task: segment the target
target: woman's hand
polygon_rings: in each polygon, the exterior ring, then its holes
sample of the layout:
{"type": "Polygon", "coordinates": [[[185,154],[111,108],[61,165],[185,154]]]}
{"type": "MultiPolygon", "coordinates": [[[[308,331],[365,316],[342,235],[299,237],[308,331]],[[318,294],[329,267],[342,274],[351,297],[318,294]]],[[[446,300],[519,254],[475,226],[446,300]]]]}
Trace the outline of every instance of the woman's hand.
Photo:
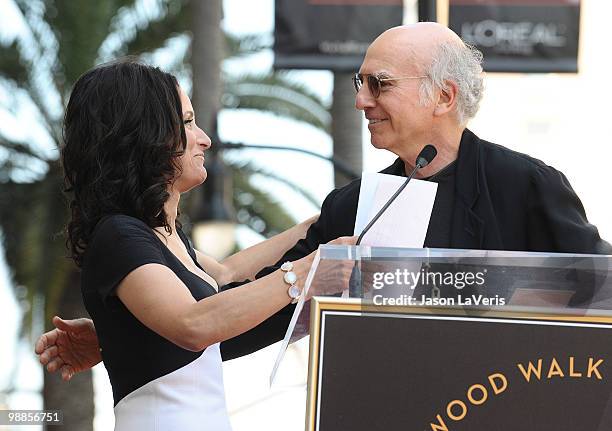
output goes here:
{"type": "Polygon", "coordinates": [[[306,227],[306,230],[313,224],[317,221],[320,215],[321,214],[317,214],[300,223],[302,225],[306,227]]]}
{"type": "Polygon", "coordinates": [[[296,232],[295,237],[295,243],[298,240],[306,237],[306,234],[311,225],[315,223],[318,219],[320,214],[317,214],[313,216],[296,225],[293,229],[295,229],[296,232]]]}
{"type": "Polygon", "coordinates": [[[61,369],[62,380],[69,381],[74,374],[90,369],[102,360],[97,336],[93,322],[89,319],[84,318],[71,320],[64,320],[55,316],[52,321],[56,328],[40,336],[35,345],[35,353],[39,355],[39,362],[45,366],[50,373],[61,369]]]}

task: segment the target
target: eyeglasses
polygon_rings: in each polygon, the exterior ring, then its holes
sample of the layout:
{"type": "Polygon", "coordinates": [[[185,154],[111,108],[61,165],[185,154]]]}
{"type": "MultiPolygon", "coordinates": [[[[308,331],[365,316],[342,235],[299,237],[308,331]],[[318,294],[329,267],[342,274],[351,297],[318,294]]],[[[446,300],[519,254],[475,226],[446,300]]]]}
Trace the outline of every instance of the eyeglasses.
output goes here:
{"type": "Polygon", "coordinates": [[[394,81],[406,79],[415,79],[426,78],[426,75],[420,76],[406,76],[390,78],[381,78],[375,75],[371,74],[366,74],[356,73],[352,78],[355,89],[358,92],[362,87],[364,82],[364,78],[366,79],[369,90],[371,94],[374,98],[378,98],[380,94],[383,83],[390,81],[394,81]]]}

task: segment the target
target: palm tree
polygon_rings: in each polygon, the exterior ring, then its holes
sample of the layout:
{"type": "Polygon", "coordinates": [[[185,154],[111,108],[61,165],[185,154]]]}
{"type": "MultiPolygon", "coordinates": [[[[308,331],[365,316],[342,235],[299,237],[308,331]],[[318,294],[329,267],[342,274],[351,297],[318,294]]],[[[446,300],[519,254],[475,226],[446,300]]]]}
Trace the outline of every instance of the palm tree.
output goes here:
{"type": "MultiPolygon", "coordinates": [[[[68,318],[84,315],[79,287],[79,276],[67,255],[61,235],[67,215],[65,201],[61,193],[62,181],[57,150],[61,141],[62,112],[73,84],[82,73],[100,62],[122,55],[139,55],[152,61],[158,49],[171,47],[174,52],[166,69],[186,79],[193,73],[194,88],[204,87],[208,82],[202,82],[192,52],[202,52],[195,42],[197,30],[192,37],[189,28],[195,23],[189,19],[194,9],[205,2],[182,0],[159,0],[146,10],[138,0],[108,0],[101,2],[82,0],[14,0],[23,18],[26,30],[9,44],[0,45],[0,84],[13,99],[0,108],[8,113],[25,107],[37,113],[35,123],[40,124],[45,136],[41,142],[17,139],[0,129],[0,226],[4,248],[14,284],[26,287],[31,306],[24,316],[23,334],[27,333],[34,315],[41,310],[35,304],[43,303],[45,324],[56,313],[68,318]]],[[[225,84],[221,100],[226,107],[260,109],[302,120],[328,130],[329,122],[324,114],[326,108],[318,98],[282,75],[266,74],[230,79],[225,84]]],[[[44,373],[44,408],[61,408],[64,413],[64,430],[92,430],[93,406],[93,387],[90,373],[77,376],[68,387],[54,375],[44,373]]],[[[252,185],[247,175],[262,170],[246,165],[235,170],[235,203],[243,208],[245,223],[260,226],[265,220],[264,234],[273,233],[294,223],[280,204],[252,185]],[[245,194],[253,197],[260,205],[245,205],[245,194]]],[[[265,47],[258,37],[237,38],[227,37],[225,44],[228,55],[244,55],[265,47]]],[[[207,103],[194,98],[200,112],[207,103]]]]}
{"type": "MultiPolygon", "coordinates": [[[[332,136],[334,148],[334,157],[344,161],[356,172],[362,172],[362,130],[363,116],[354,108],[355,98],[355,92],[351,80],[350,74],[338,72],[334,72],[334,77],[333,100],[331,109],[332,119],[332,136]]],[[[342,175],[336,172],[335,177],[335,186],[340,187],[348,183],[349,179],[342,175]]]]}
{"type": "MultiPolygon", "coordinates": [[[[14,97],[3,109],[28,107],[37,113],[34,123],[41,126],[52,149],[44,152],[42,142],[20,141],[0,130],[0,145],[3,150],[0,166],[0,226],[3,232],[3,244],[15,284],[26,287],[31,304],[37,304],[44,297],[44,322],[49,322],[52,315],[58,313],[68,318],[85,315],[78,286],[80,277],[67,256],[60,234],[67,217],[65,201],[61,193],[62,179],[57,150],[60,144],[62,112],[73,83],[84,72],[106,57],[137,52],[133,48],[157,17],[165,15],[178,19],[179,13],[169,13],[171,7],[182,2],[158,2],[157,15],[150,16],[140,9],[135,1],[113,0],[94,2],[83,0],[30,1],[20,0],[16,2],[26,28],[10,45],[0,46],[0,78],[5,89],[14,97]]],[[[93,426],[93,387],[90,372],[76,377],[69,387],[60,383],[58,376],[44,373],[44,408],[63,410],[65,430],[91,430],[93,426]]],[[[41,310],[31,307],[24,317],[23,332],[28,331],[33,314],[41,310]]]]}

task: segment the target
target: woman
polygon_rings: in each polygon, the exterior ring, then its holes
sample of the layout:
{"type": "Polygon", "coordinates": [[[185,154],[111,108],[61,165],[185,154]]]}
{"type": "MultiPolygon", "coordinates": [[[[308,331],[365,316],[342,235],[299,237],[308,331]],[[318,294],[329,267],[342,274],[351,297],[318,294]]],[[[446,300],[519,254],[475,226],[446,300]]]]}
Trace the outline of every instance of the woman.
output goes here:
{"type": "Polygon", "coordinates": [[[66,110],[62,159],[67,189],[71,196],[68,241],[74,261],[82,269],[81,286],[85,305],[94,322],[105,364],[112,384],[115,407],[115,430],[152,429],[230,429],[225,403],[219,343],[251,329],[296,299],[312,263],[312,254],[251,283],[218,293],[218,286],[253,277],[257,270],[273,263],[304,234],[312,219],[258,245],[229,257],[221,263],[193,249],[182,231],[178,220],[180,195],[206,180],[205,155],[212,142],[197,125],[191,102],[173,76],[158,69],[131,61],[122,61],[101,66],[87,72],[76,82],[66,110]]]}

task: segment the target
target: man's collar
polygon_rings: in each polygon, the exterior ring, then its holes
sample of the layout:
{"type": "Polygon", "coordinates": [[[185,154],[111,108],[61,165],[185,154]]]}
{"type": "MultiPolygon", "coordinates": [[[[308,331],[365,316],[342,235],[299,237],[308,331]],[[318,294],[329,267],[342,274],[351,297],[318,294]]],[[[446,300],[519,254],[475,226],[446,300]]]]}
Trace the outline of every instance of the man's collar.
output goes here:
{"type": "Polygon", "coordinates": [[[457,194],[463,201],[466,206],[470,208],[474,205],[480,193],[479,182],[479,178],[481,174],[480,169],[479,156],[480,158],[479,145],[480,139],[472,132],[466,128],[463,132],[461,138],[457,162],[456,181],[456,190],[457,194]]]}
{"type": "MultiPolygon", "coordinates": [[[[478,197],[480,191],[478,180],[480,174],[479,169],[479,153],[478,148],[479,138],[472,132],[466,128],[463,132],[461,137],[457,161],[456,176],[456,189],[457,195],[461,197],[466,206],[472,207],[478,197]]],[[[390,166],[381,171],[381,173],[406,177],[404,161],[398,157],[390,166]]]]}
{"type": "Polygon", "coordinates": [[[388,167],[381,171],[381,173],[392,175],[401,176],[406,176],[405,169],[405,165],[403,161],[398,157],[391,166],[388,167]]]}

